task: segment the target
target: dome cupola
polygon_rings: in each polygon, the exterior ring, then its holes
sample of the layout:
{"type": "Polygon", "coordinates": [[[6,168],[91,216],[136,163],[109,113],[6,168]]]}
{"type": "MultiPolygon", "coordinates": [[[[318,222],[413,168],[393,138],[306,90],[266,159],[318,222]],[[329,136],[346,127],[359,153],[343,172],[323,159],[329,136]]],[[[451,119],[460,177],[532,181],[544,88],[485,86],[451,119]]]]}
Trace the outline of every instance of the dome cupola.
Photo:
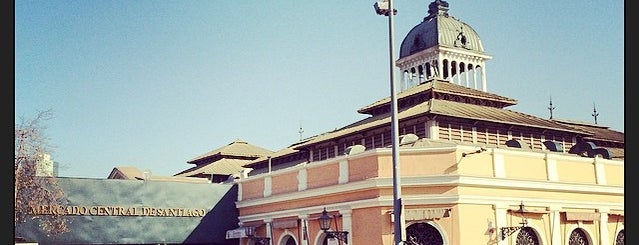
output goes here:
{"type": "Polygon", "coordinates": [[[483,44],[478,34],[471,26],[448,14],[449,6],[448,1],[436,0],[428,4],[428,14],[423,21],[411,29],[401,43],[399,58],[395,64],[408,76],[402,84],[402,90],[417,85],[435,77],[471,87],[477,88],[478,79],[481,79],[481,90],[486,91],[485,74],[485,61],[493,58],[484,52],[483,44]]]}

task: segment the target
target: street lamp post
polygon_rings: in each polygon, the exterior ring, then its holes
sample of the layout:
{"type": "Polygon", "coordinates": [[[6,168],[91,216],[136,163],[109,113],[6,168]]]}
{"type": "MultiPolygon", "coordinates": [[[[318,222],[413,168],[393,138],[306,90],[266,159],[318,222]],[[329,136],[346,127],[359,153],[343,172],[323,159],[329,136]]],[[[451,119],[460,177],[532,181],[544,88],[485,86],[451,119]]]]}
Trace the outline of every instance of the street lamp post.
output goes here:
{"type": "Polygon", "coordinates": [[[336,230],[332,231],[330,229],[332,220],[335,219],[335,216],[329,216],[327,210],[326,212],[326,208],[325,207],[321,215],[318,219],[320,225],[320,229],[324,231],[327,235],[327,237],[334,238],[338,240],[341,245],[342,240],[345,244],[348,244],[348,231],[340,231],[338,227],[337,228],[337,223],[335,223],[336,230]]]}
{"type": "Polygon", "coordinates": [[[394,226],[394,243],[398,245],[402,244],[405,239],[405,235],[403,231],[404,227],[403,206],[401,196],[401,186],[400,167],[398,143],[399,145],[397,106],[396,90],[394,71],[394,39],[393,16],[398,12],[393,7],[392,0],[383,0],[385,1],[375,3],[374,7],[378,15],[388,16],[389,38],[389,64],[390,82],[391,104],[391,122],[392,144],[393,178],[393,204],[394,226]]]}

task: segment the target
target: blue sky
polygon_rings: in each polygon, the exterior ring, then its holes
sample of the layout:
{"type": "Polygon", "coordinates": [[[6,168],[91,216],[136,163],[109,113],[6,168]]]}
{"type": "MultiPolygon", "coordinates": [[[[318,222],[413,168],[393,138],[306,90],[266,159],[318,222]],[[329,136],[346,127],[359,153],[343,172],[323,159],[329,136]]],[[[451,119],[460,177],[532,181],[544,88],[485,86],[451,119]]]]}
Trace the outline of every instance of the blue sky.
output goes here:
{"type": "MultiPolygon", "coordinates": [[[[300,125],[306,137],[332,130],[364,118],[356,110],[389,95],[388,18],[374,14],[373,1],[282,1],[173,1],[151,0],[127,1],[67,0],[37,1],[15,1],[15,118],[33,118],[38,111],[51,109],[54,117],[44,123],[51,144],[55,147],[51,157],[60,164],[60,176],[73,177],[105,178],[115,166],[132,166],[160,175],[172,175],[193,166],[187,160],[240,139],[271,150],[278,150],[298,141],[300,125]]],[[[485,64],[489,92],[515,99],[520,102],[510,109],[547,119],[550,96],[555,107],[552,117],[593,123],[593,104],[599,114],[597,123],[624,132],[624,1],[456,1],[450,0],[450,14],[472,26],[481,37],[486,52],[494,57],[485,64]]],[[[427,15],[428,1],[396,1],[394,5],[398,12],[394,19],[395,57],[405,35],[427,15]]]]}

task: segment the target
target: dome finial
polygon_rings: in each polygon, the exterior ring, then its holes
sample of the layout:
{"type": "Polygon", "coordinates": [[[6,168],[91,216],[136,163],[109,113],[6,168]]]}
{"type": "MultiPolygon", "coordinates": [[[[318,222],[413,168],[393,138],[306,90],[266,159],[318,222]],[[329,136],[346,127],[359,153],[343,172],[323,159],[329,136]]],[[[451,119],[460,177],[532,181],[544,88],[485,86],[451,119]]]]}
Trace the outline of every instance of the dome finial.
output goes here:
{"type": "Polygon", "coordinates": [[[429,13],[429,17],[441,14],[447,14],[447,13],[449,6],[448,2],[441,0],[435,0],[429,4],[429,8],[428,13],[429,13]]]}

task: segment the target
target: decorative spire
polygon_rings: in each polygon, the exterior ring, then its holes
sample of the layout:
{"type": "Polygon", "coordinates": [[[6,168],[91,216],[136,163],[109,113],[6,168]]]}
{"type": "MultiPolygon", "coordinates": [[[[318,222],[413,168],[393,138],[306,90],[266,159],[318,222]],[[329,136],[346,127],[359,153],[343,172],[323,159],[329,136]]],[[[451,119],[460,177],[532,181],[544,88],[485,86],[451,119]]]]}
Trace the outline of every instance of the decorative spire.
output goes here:
{"type": "Polygon", "coordinates": [[[594,123],[597,124],[597,115],[598,117],[599,113],[597,113],[595,104],[593,101],[593,114],[591,114],[594,118],[594,123]]]}
{"type": "Polygon", "coordinates": [[[447,15],[448,10],[449,6],[448,2],[441,0],[436,0],[432,2],[431,2],[428,7],[428,11],[429,15],[423,19],[425,21],[437,15],[443,15],[441,14],[447,15]]]}
{"type": "Polygon", "coordinates": [[[304,131],[302,127],[301,120],[300,122],[300,126],[298,131],[300,139],[300,142],[303,138],[303,133],[304,131]]]}
{"type": "Polygon", "coordinates": [[[548,109],[549,109],[550,113],[550,118],[548,119],[553,119],[553,111],[555,108],[552,103],[552,98],[550,95],[550,101],[548,109]]]}

